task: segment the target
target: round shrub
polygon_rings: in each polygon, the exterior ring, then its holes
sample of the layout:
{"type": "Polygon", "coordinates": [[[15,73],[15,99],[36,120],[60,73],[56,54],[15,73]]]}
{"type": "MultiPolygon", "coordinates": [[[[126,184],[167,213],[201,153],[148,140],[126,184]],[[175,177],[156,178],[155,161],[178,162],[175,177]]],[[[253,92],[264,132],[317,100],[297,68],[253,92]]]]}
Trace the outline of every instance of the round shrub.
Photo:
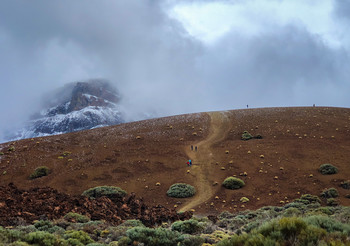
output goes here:
{"type": "Polygon", "coordinates": [[[87,190],[82,193],[83,196],[86,196],[92,199],[98,198],[104,196],[108,197],[109,198],[120,198],[126,196],[127,192],[122,189],[118,187],[112,186],[96,186],[98,187],[91,188],[87,190]]]}
{"type": "Polygon", "coordinates": [[[229,177],[227,178],[226,178],[222,184],[225,188],[230,189],[239,189],[243,187],[244,185],[245,187],[245,185],[244,181],[238,178],[234,177],[229,177]]]}
{"type": "Polygon", "coordinates": [[[34,172],[31,174],[29,178],[32,179],[41,178],[39,177],[47,176],[50,172],[49,168],[45,166],[41,166],[37,168],[36,168],[34,172]]]}
{"type": "Polygon", "coordinates": [[[328,198],[335,198],[339,196],[338,191],[334,188],[328,188],[330,189],[326,189],[322,191],[321,196],[321,197],[328,198]]]}
{"type": "Polygon", "coordinates": [[[194,196],[196,192],[196,189],[192,186],[188,184],[182,183],[176,183],[172,185],[171,185],[168,191],[167,190],[167,195],[170,197],[181,198],[185,198],[194,196]]]}
{"type": "Polygon", "coordinates": [[[319,170],[321,173],[321,174],[325,175],[329,175],[338,173],[338,169],[334,166],[330,164],[322,164],[319,169],[319,170]]]}
{"type": "Polygon", "coordinates": [[[78,214],[79,213],[70,212],[68,213],[64,216],[64,219],[70,222],[72,222],[85,223],[90,221],[90,218],[84,215],[78,214]]]}
{"type": "Polygon", "coordinates": [[[199,223],[198,221],[193,219],[188,219],[190,220],[181,221],[177,221],[172,224],[171,229],[171,230],[181,232],[179,233],[186,234],[194,234],[198,233],[204,229],[203,223],[199,223]]]}
{"type": "Polygon", "coordinates": [[[253,138],[253,137],[248,131],[244,131],[241,137],[241,139],[247,141],[245,140],[249,140],[253,138]]]}

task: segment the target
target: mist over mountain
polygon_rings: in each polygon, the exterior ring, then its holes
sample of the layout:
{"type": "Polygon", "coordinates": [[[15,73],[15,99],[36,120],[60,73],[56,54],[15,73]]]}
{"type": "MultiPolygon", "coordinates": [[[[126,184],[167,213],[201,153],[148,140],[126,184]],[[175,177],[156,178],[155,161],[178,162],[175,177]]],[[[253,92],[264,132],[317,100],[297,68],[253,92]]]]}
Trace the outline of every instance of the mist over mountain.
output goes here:
{"type": "Polygon", "coordinates": [[[28,138],[52,135],[77,131],[118,124],[124,122],[120,108],[118,104],[121,98],[118,92],[108,81],[102,80],[90,80],[85,82],[77,82],[68,84],[46,95],[43,100],[44,108],[39,112],[31,116],[30,120],[26,122],[24,127],[18,131],[8,133],[7,140],[28,138]]]}

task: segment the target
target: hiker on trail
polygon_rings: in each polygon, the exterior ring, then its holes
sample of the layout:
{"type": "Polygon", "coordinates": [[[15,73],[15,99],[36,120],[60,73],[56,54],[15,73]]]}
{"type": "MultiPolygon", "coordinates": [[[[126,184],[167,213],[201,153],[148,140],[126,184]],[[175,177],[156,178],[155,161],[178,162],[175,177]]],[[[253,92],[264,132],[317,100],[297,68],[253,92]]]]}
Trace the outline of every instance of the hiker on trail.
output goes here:
{"type": "Polygon", "coordinates": [[[197,146],[195,146],[195,151],[197,151],[197,146]]]}
{"type": "Polygon", "coordinates": [[[190,166],[190,162],[188,160],[187,164],[188,168],[190,166]]]}
{"type": "Polygon", "coordinates": [[[191,145],[191,149],[193,152],[193,145],[191,145]]]}
{"type": "Polygon", "coordinates": [[[189,161],[189,165],[191,168],[192,164],[192,161],[190,159],[189,161]]]}
{"type": "Polygon", "coordinates": [[[248,109],[248,105],[247,103],[247,107],[248,109]]]}

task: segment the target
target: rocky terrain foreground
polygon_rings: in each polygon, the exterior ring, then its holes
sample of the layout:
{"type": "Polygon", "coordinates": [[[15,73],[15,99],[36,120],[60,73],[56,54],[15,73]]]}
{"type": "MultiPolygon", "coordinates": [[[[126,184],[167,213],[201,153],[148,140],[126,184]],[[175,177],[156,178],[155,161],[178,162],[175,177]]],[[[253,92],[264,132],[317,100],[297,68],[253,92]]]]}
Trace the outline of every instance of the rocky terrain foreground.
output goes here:
{"type": "MultiPolygon", "coordinates": [[[[271,108],[238,110],[182,115],[136,122],[55,136],[29,139],[1,144],[0,169],[1,178],[2,192],[11,200],[12,191],[6,193],[6,189],[15,189],[7,185],[11,182],[20,189],[48,187],[73,196],[79,195],[88,188],[103,185],[119,186],[129,193],[133,192],[147,204],[154,206],[161,204],[169,209],[184,211],[192,210],[196,214],[217,214],[223,211],[236,212],[248,209],[256,209],[268,205],[281,206],[305,194],[319,195],[326,188],[336,188],[338,192],[337,203],[346,206],[350,206],[349,191],[339,186],[350,178],[350,108],[312,107],[310,108],[271,108]],[[186,183],[194,186],[197,191],[195,196],[188,198],[170,198],[165,194],[173,183],[186,183]],[[237,190],[226,189],[220,184],[229,176],[239,177],[245,182],[245,186],[237,190]],[[47,166],[50,170],[49,175],[32,180],[28,178],[38,166],[47,166]],[[319,166],[326,163],[330,163],[338,168],[338,173],[331,175],[322,175],[319,171],[319,166]],[[261,138],[244,141],[240,138],[244,131],[261,138]],[[187,167],[186,163],[189,158],[193,161],[193,167],[187,167]],[[197,146],[197,151],[191,150],[191,146],[197,146]]],[[[73,205],[66,205],[62,209],[74,209],[73,205]]],[[[41,199],[31,197],[21,194],[32,201],[41,199]]],[[[92,202],[87,207],[95,206],[92,202]]],[[[12,210],[6,210],[10,215],[12,210]]],[[[325,198],[321,203],[326,204],[325,198]]]]}
{"type": "Polygon", "coordinates": [[[85,215],[94,220],[102,220],[112,225],[118,225],[126,220],[135,219],[140,220],[145,226],[153,226],[165,222],[188,219],[193,215],[189,212],[179,214],[173,209],[171,210],[161,206],[148,207],[143,201],[135,198],[135,193],[125,197],[116,197],[112,199],[105,197],[98,198],[93,200],[86,197],[78,196],[70,196],[59,192],[51,188],[35,188],[28,190],[21,190],[12,184],[0,187],[0,226],[9,226],[25,224],[30,224],[38,220],[51,220],[63,218],[67,213],[72,212],[85,215]]]}

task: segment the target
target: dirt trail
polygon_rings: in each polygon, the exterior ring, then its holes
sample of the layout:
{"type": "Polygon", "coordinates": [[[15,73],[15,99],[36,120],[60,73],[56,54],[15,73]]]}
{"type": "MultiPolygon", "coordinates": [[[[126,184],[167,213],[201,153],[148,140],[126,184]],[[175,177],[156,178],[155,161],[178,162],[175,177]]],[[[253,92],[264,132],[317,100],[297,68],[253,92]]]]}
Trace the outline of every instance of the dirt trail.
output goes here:
{"type": "Polygon", "coordinates": [[[187,155],[192,159],[193,164],[191,168],[191,174],[196,177],[196,181],[195,185],[197,192],[191,201],[180,208],[180,211],[186,211],[195,207],[205,202],[210,199],[215,192],[219,187],[217,186],[213,186],[213,180],[210,180],[209,166],[214,163],[214,157],[211,150],[211,146],[216,143],[224,139],[226,135],[229,130],[229,122],[227,117],[224,112],[211,112],[208,113],[211,118],[210,128],[208,137],[202,141],[196,143],[193,145],[198,147],[198,151],[191,151],[190,147],[187,147],[186,150],[187,155]]]}

